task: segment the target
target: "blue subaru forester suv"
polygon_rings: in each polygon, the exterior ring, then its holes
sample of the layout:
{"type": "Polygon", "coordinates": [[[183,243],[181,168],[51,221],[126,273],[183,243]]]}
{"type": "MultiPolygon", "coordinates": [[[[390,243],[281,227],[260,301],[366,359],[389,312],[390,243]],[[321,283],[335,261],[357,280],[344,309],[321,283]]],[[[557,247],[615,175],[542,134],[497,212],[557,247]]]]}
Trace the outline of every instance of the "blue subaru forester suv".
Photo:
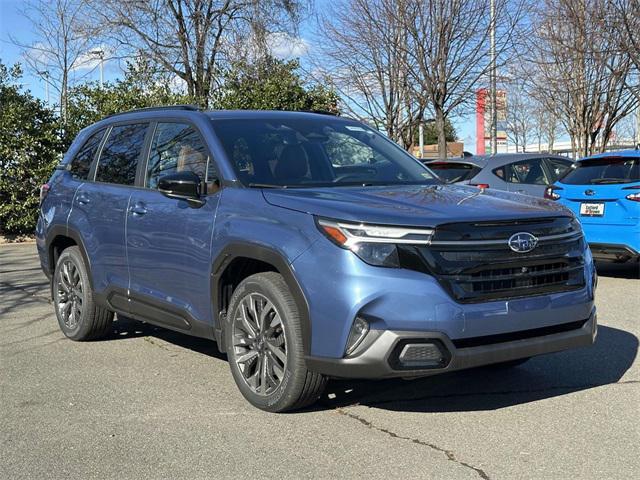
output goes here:
{"type": "Polygon", "coordinates": [[[111,333],[113,313],[215,341],[228,356],[231,372],[242,394],[257,408],[280,412],[309,405],[321,395],[327,378],[417,377],[489,364],[515,365],[535,355],[593,344],[597,329],[594,302],[595,270],[579,224],[570,210],[546,200],[441,183],[426,167],[380,133],[357,121],[328,115],[301,112],[201,111],[187,105],[134,111],[109,117],[82,131],[47,184],[43,186],[36,240],[43,270],[50,277],[53,302],[61,330],[72,340],[93,340],[111,333]]]}

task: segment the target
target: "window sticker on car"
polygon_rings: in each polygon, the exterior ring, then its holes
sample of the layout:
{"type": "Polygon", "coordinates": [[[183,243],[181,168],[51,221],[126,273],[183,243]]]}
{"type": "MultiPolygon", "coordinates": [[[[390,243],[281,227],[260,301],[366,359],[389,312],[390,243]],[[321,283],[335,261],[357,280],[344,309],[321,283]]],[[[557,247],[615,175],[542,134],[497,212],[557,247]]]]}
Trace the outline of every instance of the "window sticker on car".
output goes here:
{"type": "Polygon", "coordinates": [[[366,132],[366,129],[363,128],[358,126],[345,126],[346,129],[351,131],[366,132]]]}

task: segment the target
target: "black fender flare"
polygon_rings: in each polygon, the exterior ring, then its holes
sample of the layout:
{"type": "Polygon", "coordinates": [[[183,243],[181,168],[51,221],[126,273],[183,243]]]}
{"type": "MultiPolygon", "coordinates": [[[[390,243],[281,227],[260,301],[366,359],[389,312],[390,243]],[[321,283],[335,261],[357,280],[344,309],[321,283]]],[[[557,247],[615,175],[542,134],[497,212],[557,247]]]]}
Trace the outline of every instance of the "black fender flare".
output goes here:
{"type": "Polygon", "coordinates": [[[93,277],[91,271],[91,263],[87,253],[83,238],[80,233],[63,225],[54,225],[48,230],[46,238],[46,246],[49,263],[53,267],[50,272],[52,278],[55,268],[54,260],[52,257],[52,242],[58,237],[66,237],[72,239],[79,248],[86,266],[91,288],[93,289],[93,277]]]}
{"type": "Polygon", "coordinates": [[[271,248],[246,242],[232,242],[224,247],[214,261],[211,274],[211,296],[216,320],[215,324],[216,338],[219,342],[223,339],[222,330],[223,326],[220,317],[220,280],[227,266],[235,259],[241,257],[262,261],[271,265],[282,275],[293,296],[301,318],[304,354],[309,356],[311,348],[311,326],[308,302],[300,285],[290,265],[282,254],[271,248]]]}

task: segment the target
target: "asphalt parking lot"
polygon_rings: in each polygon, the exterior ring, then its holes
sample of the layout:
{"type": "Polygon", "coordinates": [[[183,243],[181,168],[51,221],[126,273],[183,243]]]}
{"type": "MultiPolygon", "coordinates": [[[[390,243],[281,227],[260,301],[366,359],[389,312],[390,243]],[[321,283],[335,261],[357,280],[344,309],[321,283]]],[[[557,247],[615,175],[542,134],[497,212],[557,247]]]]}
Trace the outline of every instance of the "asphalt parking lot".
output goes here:
{"type": "Polygon", "coordinates": [[[640,362],[637,358],[640,329],[640,281],[637,268],[601,267],[597,304],[600,324],[598,341],[594,347],[540,357],[509,371],[482,369],[411,381],[331,381],[321,402],[311,410],[287,414],[268,414],[252,408],[237,391],[224,357],[213,343],[131,321],[117,321],[110,339],[80,344],[65,339],[58,326],[33,244],[0,246],[0,478],[142,479],[147,478],[266,478],[291,479],[311,478],[496,479],[529,478],[637,478],[640,473],[640,362]]]}

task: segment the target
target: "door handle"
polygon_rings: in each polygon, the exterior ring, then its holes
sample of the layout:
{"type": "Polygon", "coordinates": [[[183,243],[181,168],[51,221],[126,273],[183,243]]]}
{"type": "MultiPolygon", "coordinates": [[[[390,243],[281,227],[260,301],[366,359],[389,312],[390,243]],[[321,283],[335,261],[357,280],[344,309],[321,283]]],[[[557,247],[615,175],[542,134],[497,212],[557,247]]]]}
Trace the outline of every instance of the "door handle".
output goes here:
{"type": "Polygon", "coordinates": [[[129,212],[133,214],[134,215],[143,215],[147,213],[147,210],[145,206],[142,202],[137,202],[137,203],[129,207],[129,212]]]}
{"type": "Polygon", "coordinates": [[[86,205],[86,204],[90,203],[90,198],[84,193],[80,193],[78,196],[78,203],[82,205],[86,205]]]}

